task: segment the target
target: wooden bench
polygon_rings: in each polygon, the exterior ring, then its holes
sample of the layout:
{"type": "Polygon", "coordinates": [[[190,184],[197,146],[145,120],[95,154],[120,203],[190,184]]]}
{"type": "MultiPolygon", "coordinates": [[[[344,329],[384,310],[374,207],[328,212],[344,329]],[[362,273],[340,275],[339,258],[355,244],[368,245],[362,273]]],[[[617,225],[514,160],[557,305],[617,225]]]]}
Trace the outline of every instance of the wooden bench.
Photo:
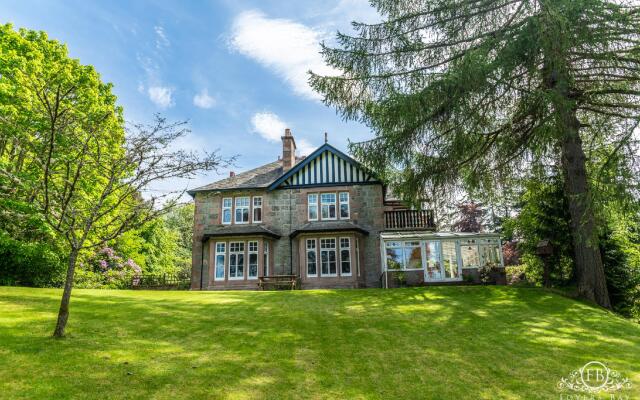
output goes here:
{"type": "Polygon", "coordinates": [[[276,289],[286,289],[295,290],[297,283],[297,275],[275,275],[273,276],[269,276],[259,277],[258,285],[259,289],[264,290],[270,286],[276,289]]]}

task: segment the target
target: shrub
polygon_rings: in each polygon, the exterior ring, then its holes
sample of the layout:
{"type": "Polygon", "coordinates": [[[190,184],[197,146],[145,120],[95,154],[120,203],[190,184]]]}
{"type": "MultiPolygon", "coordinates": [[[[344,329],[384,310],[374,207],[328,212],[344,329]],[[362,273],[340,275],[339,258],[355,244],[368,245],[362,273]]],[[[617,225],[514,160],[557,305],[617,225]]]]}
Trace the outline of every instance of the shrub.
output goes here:
{"type": "Polygon", "coordinates": [[[78,287],[91,288],[102,288],[121,289],[129,287],[134,276],[141,274],[141,268],[131,259],[125,260],[120,256],[110,247],[104,247],[89,258],[86,264],[82,263],[74,279],[78,287]]]}
{"type": "Polygon", "coordinates": [[[59,253],[58,249],[48,243],[21,241],[13,238],[7,233],[0,230],[0,285],[16,285],[38,287],[52,287],[61,286],[64,281],[66,266],[59,253]]]}

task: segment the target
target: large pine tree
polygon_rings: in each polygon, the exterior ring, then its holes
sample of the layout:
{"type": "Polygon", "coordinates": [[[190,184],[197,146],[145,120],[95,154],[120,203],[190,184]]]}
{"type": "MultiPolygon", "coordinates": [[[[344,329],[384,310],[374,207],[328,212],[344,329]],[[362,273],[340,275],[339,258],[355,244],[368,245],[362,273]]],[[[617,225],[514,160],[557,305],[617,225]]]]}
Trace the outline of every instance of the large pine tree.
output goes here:
{"type": "Polygon", "coordinates": [[[336,48],[322,46],[326,62],[343,73],[332,78],[311,74],[311,85],[323,95],[326,104],[336,107],[345,118],[363,121],[377,134],[373,141],[352,145],[352,149],[367,165],[388,177],[397,192],[410,199],[463,182],[472,187],[489,186],[497,179],[505,179],[527,171],[533,165],[558,163],[564,172],[565,190],[570,206],[579,294],[609,309],[610,303],[597,241],[597,220],[594,213],[584,145],[594,139],[620,150],[639,120],[640,70],[640,8],[631,2],[591,0],[370,0],[384,20],[377,24],[354,23],[355,35],[339,34],[336,48]],[[595,128],[606,124],[615,128],[604,131],[595,128]]]}

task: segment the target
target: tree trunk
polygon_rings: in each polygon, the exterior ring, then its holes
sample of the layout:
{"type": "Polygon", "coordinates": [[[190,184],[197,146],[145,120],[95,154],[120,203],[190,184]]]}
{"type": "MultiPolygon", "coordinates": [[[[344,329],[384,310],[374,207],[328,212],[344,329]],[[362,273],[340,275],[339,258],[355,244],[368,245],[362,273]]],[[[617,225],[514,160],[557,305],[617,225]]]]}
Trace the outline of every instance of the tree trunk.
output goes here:
{"type": "Polygon", "coordinates": [[[71,293],[72,289],[76,263],[79,250],[72,248],[70,255],[64,290],[59,310],[57,322],[53,336],[59,338],[64,337],[67,322],[69,314],[69,306],[71,293]]]}
{"type": "Polygon", "coordinates": [[[601,256],[598,245],[598,238],[586,170],[586,160],[579,132],[580,124],[576,116],[575,109],[565,110],[559,118],[561,125],[562,165],[565,177],[564,191],[568,200],[571,219],[571,228],[574,247],[574,259],[576,271],[578,295],[594,302],[605,308],[611,308],[601,256]]]}

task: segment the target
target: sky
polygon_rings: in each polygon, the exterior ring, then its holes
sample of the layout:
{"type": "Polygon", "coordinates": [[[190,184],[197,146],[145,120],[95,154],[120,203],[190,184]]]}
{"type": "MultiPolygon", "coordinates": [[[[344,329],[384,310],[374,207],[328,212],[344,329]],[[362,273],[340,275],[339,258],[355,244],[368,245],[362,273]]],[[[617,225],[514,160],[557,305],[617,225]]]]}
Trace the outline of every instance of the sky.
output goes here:
{"type": "Polygon", "coordinates": [[[330,75],[336,72],[324,64],[319,52],[319,43],[324,40],[331,44],[337,31],[351,32],[350,21],[375,22],[379,17],[366,0],[273,0],[163,1],[5,0],[0,3],[1,21],[19,27],[46,31],[50,37],[67,45],[70,56],[95,67],[105,82],[110,82],[128,121],[139,123],[151,122],[155,113],[160,113],[174,121],[188,121],[192,132],[175,146],[194,151],[219,150],[223,157],[238,156],[235,165],[218,173],[208,173],[190,181],[165,182],[156,189],[192,188],[226,177],[230,170],[240,172],[275,160],[281,153],[281,137],[285,128],[291,128],[301,156],[308,154],[324,142],[324,132],[328,132],[329,143],[345,151],[348,140],[357,141],[372,137],[370,130],[360,123],[344,121],[334,110],[325,106],[307,84],[307,70],[330,75]]]}

